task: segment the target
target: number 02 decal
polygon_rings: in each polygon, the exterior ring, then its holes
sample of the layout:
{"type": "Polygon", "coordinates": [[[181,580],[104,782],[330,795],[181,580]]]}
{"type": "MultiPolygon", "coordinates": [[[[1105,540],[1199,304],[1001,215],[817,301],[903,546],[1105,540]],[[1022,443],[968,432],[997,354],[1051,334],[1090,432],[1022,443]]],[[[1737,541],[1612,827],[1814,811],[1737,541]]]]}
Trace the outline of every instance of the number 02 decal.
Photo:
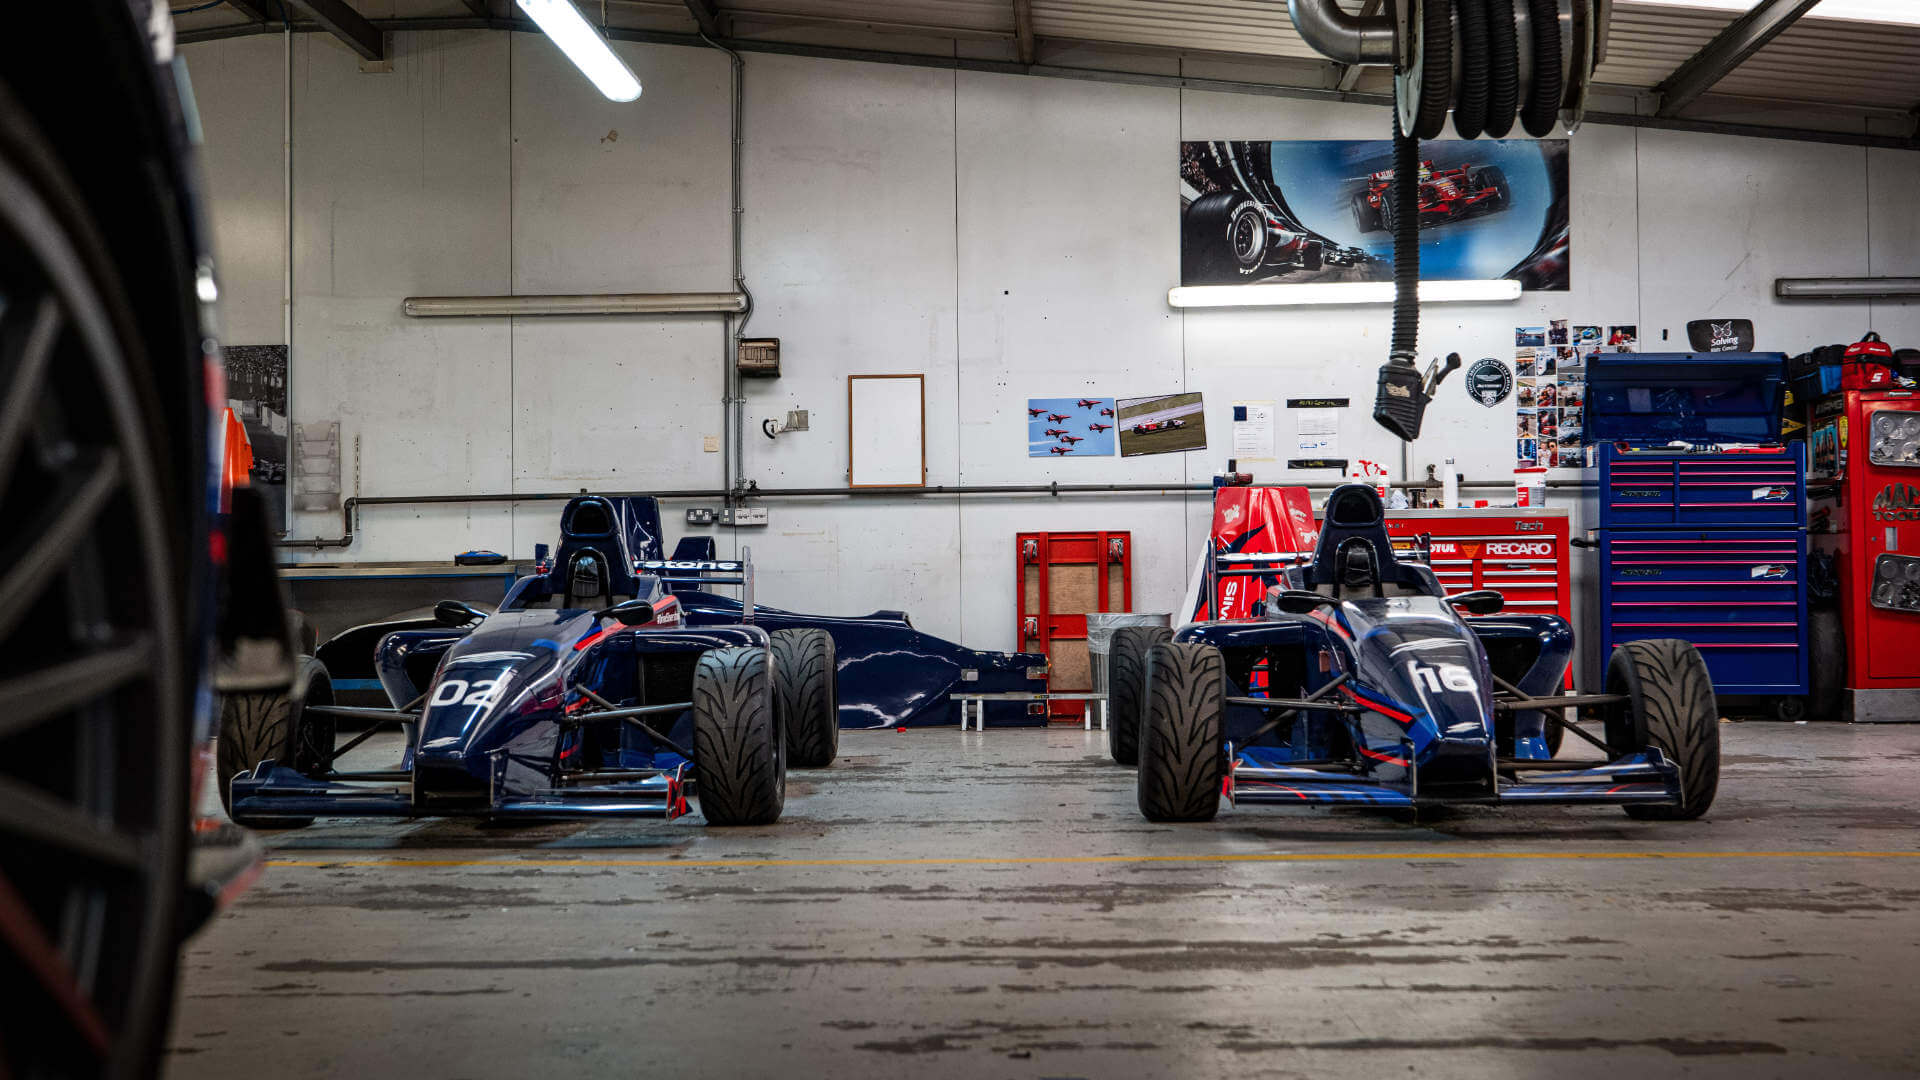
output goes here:
{"type": "Polygon", "coordinates": [[[1457,692],[1469,693],[1477,691],[1477,684],[1471,672],[1465,666],[1454,664],[1428,665],[1415,661],[1409,663],[1409,670],[1417,682],[1429,692],[1438,692],[1443,689],[1457,692]]]}
{"type": "Polygon", "coordinates": [[[470,683],[465,680],[449,678],[440,681],[429,704],[438,707],[458,704],[477,707],[488,707],[493,704],[504,679],[500,678],[476,680],[470,683]]]}

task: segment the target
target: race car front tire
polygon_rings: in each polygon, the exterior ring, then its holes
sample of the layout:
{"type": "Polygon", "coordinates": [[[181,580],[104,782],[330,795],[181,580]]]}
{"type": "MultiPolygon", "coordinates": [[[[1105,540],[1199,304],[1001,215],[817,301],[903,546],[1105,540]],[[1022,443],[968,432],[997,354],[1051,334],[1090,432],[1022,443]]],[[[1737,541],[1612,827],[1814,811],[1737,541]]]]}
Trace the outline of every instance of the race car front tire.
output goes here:
{"type": "Polygon", "coordinates": [[[1715,798],[1720,764],[1720,737],[1717,703],[1705,661],[1692,643],[1678,639],[1653,639],[1628,642],[1616,647],[1607,665],[1606,692],[1626,695],[1629,701],[1610,710],[1606,722],[1606,743],[1617,752],[1656,747],[1680,769],[1682,801],[1680,805],[1629,805],[1624,808],[1628,815],[1643,820],[1693,820],[1705,814],[1715,798]]]}
{"type": "Polygon", "coordinates": [[[226,694],[221,699],[221,719],[216,753],[219,794],[223,807],[237,823],[252,828],[298,828],[312,823],[312,817],[275,817],[232,814],[231,783],[236,776],[270,759],[308,776],[322,775],[329,767],[337,727],[334,719],[306,713],[307,704],[332,705],[331,681],[325,667],[313,657],[301,657],[288,692],[226,694]]]}
{"type": "Polygon", "coordinates": [[[1492,213],[1507,209],[1512,203],[1511,189],[1503,170],[1497,166],[1486,166],[1473,170],[1471,176],[1473,190],[1493,189],[1495,197],[1484,202],[1484,213],[1492,213]]]}
{"type": "Polygon", "coordinates": [[[1353,194],[1351,202],[1351,209],[1356,229],[1362,234],[1379,231],[1383,228],[1381,211],[1373,206],[1365,192],[1353,194]]]}
{"type": "Polygon", "coordinates": [[[693,767],[697,797],[707,823],[720,826],[765,825],[777,821],[783,811],[786,767],[785,742],[776,714],[769,671],[769,650],[751,646],[708,650],[697,662],[693,683],[694,758],[693,767]]]}
{"type": "Polygon", "coordinates": [[[1155,822],[1192,822],[1212,820],[1217,814],[1226,764],[1224,717],[1225,671],[1220,650],[1205,644],[1169,642],[1154,646],[1148,653],[1147,698],[1140,735],[1137,787],[1138,804],[1144,816],[1155,822]]]}
{"type": "Polygon", "coordinates": [[[778,630],[771,635],[776,694],[776,710],[785,733],[788,766],[798,768],[819,768],[831,765],[838,753],[838,706],[835,644],[827,631],[815,628],[778,630]]]}
{"type": "Polygon", "coordinates": [[[1110,640],[1107,664],[1107,703],[1109,749],[1113,760],[1119,765],[1132,766],[1138,764],[1138,750],[1146,688],[1147,655],[1151,647],[1171,641],[1171,631],[1165,627],[1132,626],[1115,629],[1110,640]]]}

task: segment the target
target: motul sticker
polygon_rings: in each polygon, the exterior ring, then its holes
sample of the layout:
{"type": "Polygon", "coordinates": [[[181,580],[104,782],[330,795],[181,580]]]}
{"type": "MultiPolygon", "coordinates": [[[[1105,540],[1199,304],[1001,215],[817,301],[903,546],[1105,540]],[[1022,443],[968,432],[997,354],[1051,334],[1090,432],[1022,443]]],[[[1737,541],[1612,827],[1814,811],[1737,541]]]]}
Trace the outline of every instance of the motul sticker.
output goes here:
{"type": "Polygon", "coordinates": [[[1484,549],[1488,556],[1551,556],[1554,552],[1554,544],[1548,540],[1534,542],[1488,542],[1484,549]]]}
{"type": "Polygon", "coordinates": [[[1438,555],[1454,555],[1459,554],[1459,548],[1457,544],[1450,542],[1435,541],[1431,544],[1430,553],[1438,555]]]}
{"type": "Polygon", "coordinates": [[[1789,577],[1792,569],[1791,565],[1781,564],[1765,564],[1752,567],[1750,577],[1754,579],[1781,579],[1789,577]]]}
{"type": "Polygon", "coordinates": [[[1787,487],[1773,486],[1752,489],[1751,498],[1755,501],[1785,501],[1791,496],[1791,489],[1787,487]]]}

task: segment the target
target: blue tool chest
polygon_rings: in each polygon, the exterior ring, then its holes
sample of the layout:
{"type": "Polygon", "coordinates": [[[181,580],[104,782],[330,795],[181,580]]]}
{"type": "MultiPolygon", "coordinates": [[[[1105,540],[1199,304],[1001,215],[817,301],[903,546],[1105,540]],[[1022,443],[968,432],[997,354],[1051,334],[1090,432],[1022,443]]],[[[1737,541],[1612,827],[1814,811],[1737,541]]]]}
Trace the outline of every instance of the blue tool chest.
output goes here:
{"type": "Polygon", "coordinates": [[[1804,695],[1807,691],[1805,446],[1777,444],[1786,358],[1780,354],[1605,354],[1588,360],[1588,434],[1600,447],[1598,465],[1587,492],[1599,542],[1601,658],[1622,642],[1646,638],[1684,638],[1699,647],[1721,695],[1804,695]]]}

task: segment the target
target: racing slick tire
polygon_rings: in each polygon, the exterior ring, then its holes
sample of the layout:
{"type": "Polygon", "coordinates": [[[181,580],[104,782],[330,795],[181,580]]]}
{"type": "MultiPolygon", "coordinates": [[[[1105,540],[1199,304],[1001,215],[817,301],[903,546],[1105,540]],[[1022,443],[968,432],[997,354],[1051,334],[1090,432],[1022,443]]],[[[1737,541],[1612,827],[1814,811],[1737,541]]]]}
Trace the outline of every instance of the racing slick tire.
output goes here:
{"type": "Polygon", "coordinates": [[[1264,268],[1270,239],[1264,211],[1256,198],[1236,189],[1207,194],[1190,203],[1182,217],[1182,279],[1191,283],[1230,283],[1254,275],[1264,268]]]}
{"type": "Polygon", "coordinates": [[[720,826],[767,825],[779,820],[784,804],[786,764],[785,736],[777,719],[769,668],[769,650],[752,646],[707,650],[696,664],[692,692],[696,794],[707,823],[720,826]]]}
{"type": "Polygon", "coordinates": [[[1353,195],[1351,202],[1351,209],[1356,229],[1362,234],[1380,231],[1384,228],[1381,210],[1373,206],[1365,192],[1358,192],[1353,195]]]}
{"type": "Polygon", "coordinates": [[[1397,183],[1390,183],[1381,191],[1377,215],[1382,229],[1391,234],[1396,231],[1398,207],[1397,202],[1397,183]]]}
{"type": "Polygon", "coordinates": [[[1641,820],[1691,820],[1702,816],[1710,807],[1716,794],[1720,762],[1720,736],[1717,705],[1709,672],[1698,650],[1689,642],[1677,639],[1652,639],[1627,642],[1615,648],[1607,667],[1606,692],[1627,695],[1628,701],[1609,710],[1606,721],[1606,743],[1617,752],[1636,752],[1650,746],[1658,747],[1680,769],[1682,802],[1680,806],[1630,805],[1623,808],[1628,815],[1641,820]]]}
{"type": "Polygon", "coordinates": [[[1512,203],[1511,190],[1503,169],[1497,166],[1485,166],[1473,170],[1470,174],[1474,190],[1484,190],[1490,188],[1495,192],[1495,197],[1482,204],[1482,213],[1494,213],[1508,209],[1512,203]]]}
{"type": "Polygon", "coordinates": [[[235,776],[271,759],[312,777],[328,771],[337,728],[335,720],[306,713],[307,704],[328,705],[333,703],[330,678],[323,664],[311,657],[300,658],[289,692],[243,693],[223,695],[217,753],[217,778],[222,806],[237,823],[252,828],[298,828],[311,824],[314,818],[233,814],[230,785],[235,776]]]}
{"type": "Polygon", "coordinates": [[[831,765],[838,753],[838,704],[835,644],[827,631],[815,628],[781,630],[770,635],[775,677],[776,708],[786,741],[788,766],[796,768],[819,768],[831,765]]]}
{"type": "Polygon", "coordinates": [[[1154,646],[1148,654],[1147,697],[1140,732],[1137,784],[1138,804],[1144,816],[1155,822],[1195,822],[1212,820],[1218,812],[1226,764],[1224,715],[1225,672],[1223,658],[1218,648],[1204,644],[1167,642],[1154,646]]]}
{"type": "Polygon", "coordinates": [[[1303,271],[1312,272],[1321,270],[1324,266],[1324,244],[1318,241],[1308,241],[1303,246],[1302,257],[1300,267],[1303,271]]]}
{"type": "Polygon", "coordinates": [[[1832,609],[1814,609],[1809,614],[1809,696],[1807,700],[1808,718],[1817,721],[1838,721],[1844,718],[1847,670],[1847,658],[1839,611],[1832,609]]]}
{"type": "Polygon", "coordinates": [[[1146,692],[1147,655],[1153,647],[1171,641],[1171,630],[1165,627],[1132,626],[1115,628],[1110,640],[1107,662],[1108,724],[1108,739],[1111,756],[1118,765],[1137,766],[1142,713],[1146,692]]]}

